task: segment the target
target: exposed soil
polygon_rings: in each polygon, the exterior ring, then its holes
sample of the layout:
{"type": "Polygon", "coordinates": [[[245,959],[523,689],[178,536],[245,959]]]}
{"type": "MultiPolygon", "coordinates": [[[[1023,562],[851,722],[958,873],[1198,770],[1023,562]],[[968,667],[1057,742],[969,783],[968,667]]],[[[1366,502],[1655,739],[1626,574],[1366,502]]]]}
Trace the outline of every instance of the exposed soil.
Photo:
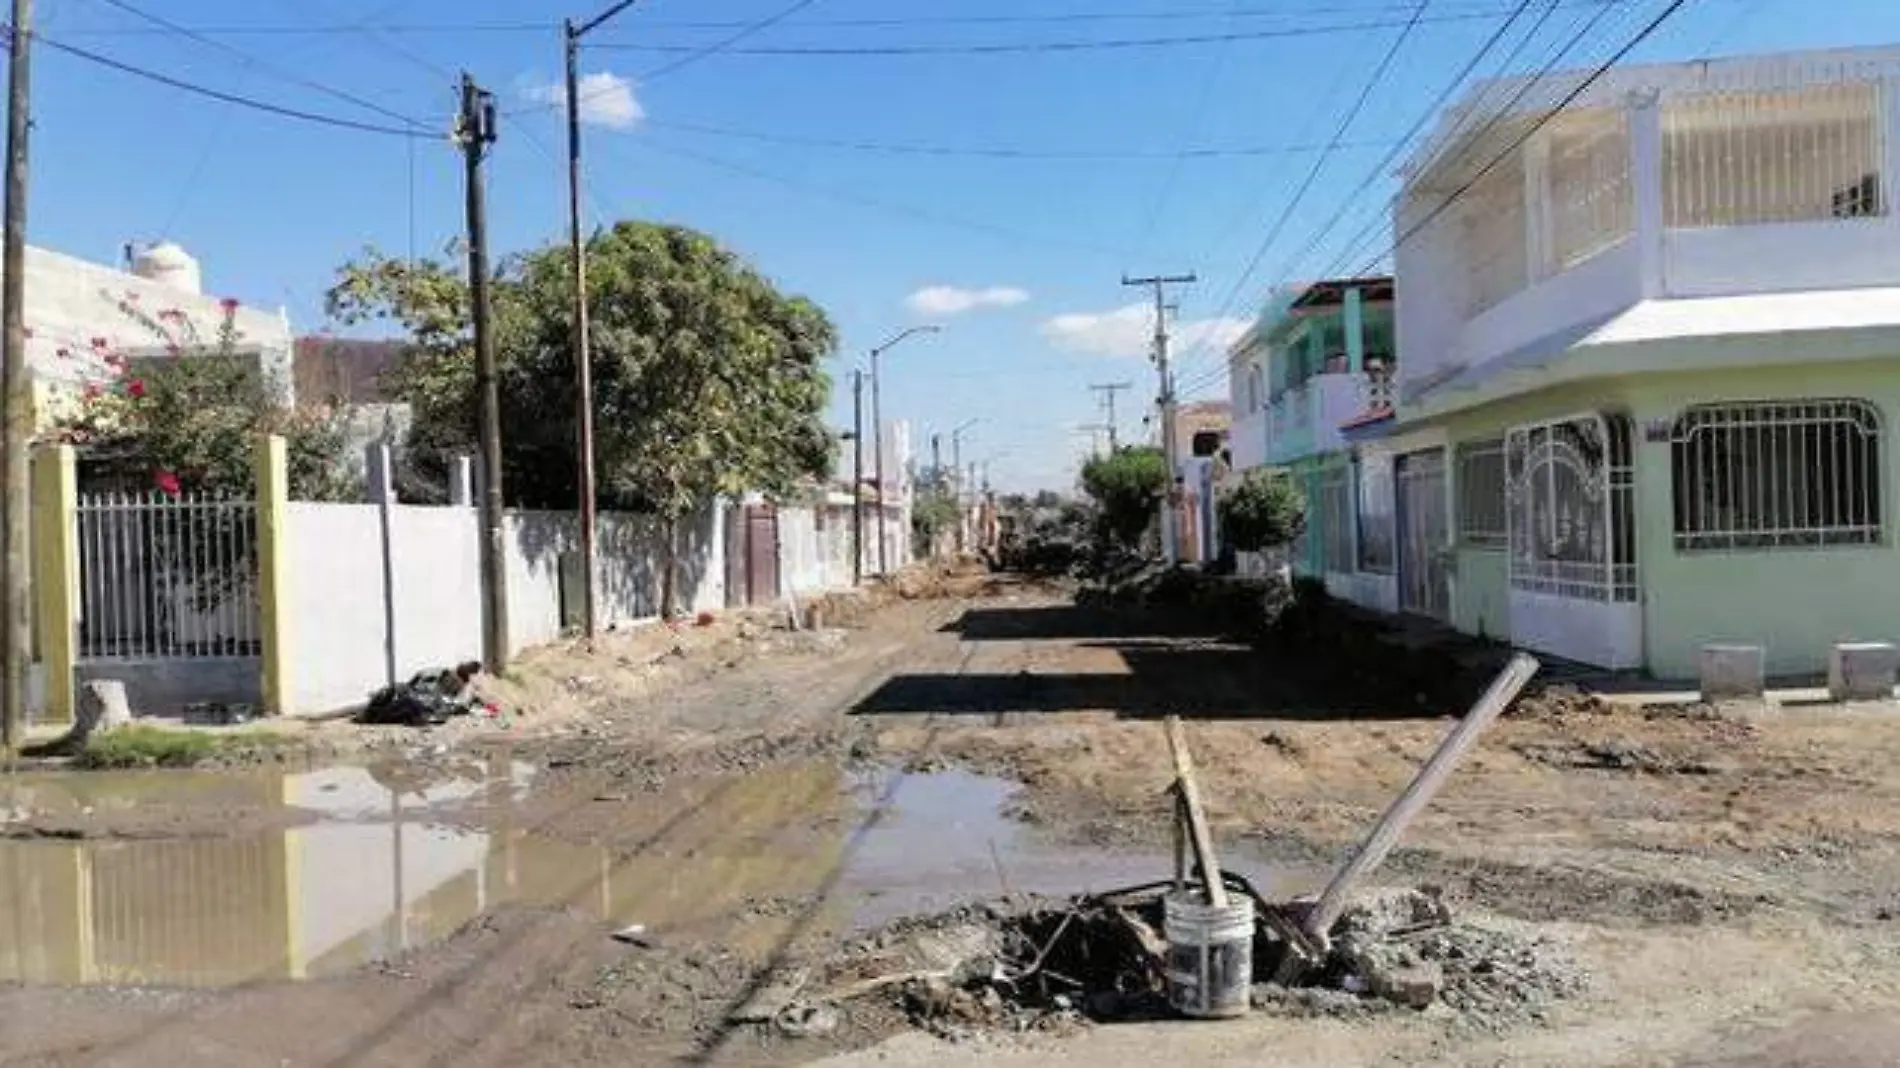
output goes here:
{"type": "MultiPolygon", "coordinates": [[[[323,725],[310,730],[369,763],[334,783],[313,787],[274,768],[198,777],[30,777],[0,789],[0,879],[0,976],[29,974],[24,935],[76,915],[5,850],[91,847],[84,837],[188,841],[228,850],[313,818],[308,807],[374,782],[402,820],[491,843],[478,885],[492,906],[429,904],[412,947],[354,947],[362,963],[221,989],[139,986],[137,960],[0,989],[0,1062],[11,1064],[373,1065],[792,1064],[839,1053],[837,1064],[1311,1065],[1855,1065],[1853,1049],[1892,1050],[1900,981],[1900,718],[1810,708],[1740,724],[1705,708],[1631,709],[1558,688],[1531,694],[1493,728],[1385,867],[1386,880],[1439,886],[1472,933],[1419,951],[1514,960],[1523,946],[1546,946],[1588,983],[1522,972],[1562,996],[1498,1000],[1513,974],[1446,967],[1447,995],[1430,1011],[1392,1010],[1340,992],[1266,994],[1255,1017],[1234,1023],[1090,1022],[1086,1004],[1030,1016],[905,985],[787,1017],[731,1019],[798,970],[822,989],[894,974],[910,943],[861,928],[883,892],[911,901],[903,870],[850,861],[911,778],[950,766],[1019,781],[1008,808],[1056,851],[1069,842],[1108,867],[1064,861],[1082,880],[1122,866],[1165,877],[1168,760],[1157,719],[1183,715],[1222,854],[1272,895],[1310,892],[1428,757],[1496,651],[1401,642],[1404,669],[1383,680],[1379,638],[1342,627],[1341,666],[1254,647],[1115,603],[1084,607],[1051,588],[944,573],[908,578],[892,595],[823,612],[830,630],[789,632],[765,620],[615,636],[593,655],[572,647],[532,656],[495,696],[509,713],[430,730],[323,725]],[[1849,1035],[1835,1061],[1807,1061],[1788,1053],[1818,1031],[1849,1035]],[[1449,679],[1420,689],[1419,676],[1436,656],[1449,679]]],[[[1033,858],[999,853],[986,898],[1036,878],[1033,858]]],[[[919,856],[945,849],[953,828],[910,827],[919,856]]]]}

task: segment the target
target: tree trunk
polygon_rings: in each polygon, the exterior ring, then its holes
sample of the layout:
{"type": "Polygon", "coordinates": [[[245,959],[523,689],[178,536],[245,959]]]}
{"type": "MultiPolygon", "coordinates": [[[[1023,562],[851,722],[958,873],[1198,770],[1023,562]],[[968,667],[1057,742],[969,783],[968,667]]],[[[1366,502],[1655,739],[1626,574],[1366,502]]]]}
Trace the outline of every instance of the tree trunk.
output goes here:
{"type": "Polygon", "coordinates": [[[679,616],[677,599],[678,545],[678,518],[670,515],[663,520],[664,532],[661,558],[661,619],[669,621],[679,616]]]}
{"type": "Polygon", "coordinates": [[[26,756],[76,755],[82,751],[91,737],[131,723],[132,718],[124,682],[102,679],[87,681],[78,689],[74,724],[66,734],[53,741],[24,750],[26,756]]]}

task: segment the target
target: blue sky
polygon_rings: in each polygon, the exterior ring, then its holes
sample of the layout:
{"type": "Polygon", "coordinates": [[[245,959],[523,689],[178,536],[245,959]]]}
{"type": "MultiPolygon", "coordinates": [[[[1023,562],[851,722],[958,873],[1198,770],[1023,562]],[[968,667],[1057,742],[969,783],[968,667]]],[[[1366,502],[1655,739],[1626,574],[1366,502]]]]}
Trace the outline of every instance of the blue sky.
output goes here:
{"type": "MultiPolygon", "coordinates": [[[[842,330],[834,421],[849,425],[848,372],[867,347],[912,323],[942,322],[944,333],[912,340],[886,357],[884,410],[927,433],[980,417],[964,449],[1007,488],[1069,485],[1086,424],[1102,418],[1089,382],[1134,381],[1120,399],[1123,438],[1135,438],[1155,379],[1140,345],[1149,328],[1121,274],[1196,271],[1202,281],[1179,292],[1180,382],[1188,395],[1224,392],[1218,347],[1274,283],[1368,260],[1341,247],[1385,206],[1389,181],[1349,196],[1512,8],[1514,0],[1432,0],[1335,153],[1320,154],[1411,10],[1410,0],[816,0],[722,53],[652,78],[683,53],[614,47],[701,48],[794,5],[792,0],[650,0],[594,34],[581,68],[594,88],[587,143],[590,214],[678,221],[714,233],[778,281],[826,306],[842,330]],[[740,49],[897,48],[1243,35],[1235,39],[1163,47],[966,54],[738,55],[740,49]],[[1260,245],[1320,159],[1318,177],[1264,253],[1260,245]],[[1017,149],[1082,158],[1009,157],[1017,149]]],[[[460,162],[445,139],[419,141],[319,127],[189,96],[43,48],[35,59],[33,243],[108,262],[126,240],[175,239],[203,260],[208,287],[250,302],[286,306],[300,331],[323,327],[321,296],[337,266],[365,246],[434,252],[461,230],[460,162]]],[[[227,50],[164,32],[104,0],[41,3],[47,38],[216,89],[380,125],[391,119],[310,87],[315,82],[447,130],[457,70],[468,68],[510,109],[489,178],[493,245],[498,253],[560,238],[565,226],[560,114],[534,104],[561,71],[557,20],[598,10],[512,0],[129,0],[140,9],[206,32],[227,50]]],[[[1798,0],[1692,0],[1633,60],[1900,42],[1900,2],[1838,0],[1818,19],[1798,0]]],[[[1667,0],[1616,0],[1563,66],[1593,66],[1644,25],[1667,0]]],[[[1562,0],[1510,71],[1533,70],[1571,38],[1604,0],[1562,0]]],[[[1490,76],[1547,0],[1540,0],[1477,72],[1490,76]]]]}

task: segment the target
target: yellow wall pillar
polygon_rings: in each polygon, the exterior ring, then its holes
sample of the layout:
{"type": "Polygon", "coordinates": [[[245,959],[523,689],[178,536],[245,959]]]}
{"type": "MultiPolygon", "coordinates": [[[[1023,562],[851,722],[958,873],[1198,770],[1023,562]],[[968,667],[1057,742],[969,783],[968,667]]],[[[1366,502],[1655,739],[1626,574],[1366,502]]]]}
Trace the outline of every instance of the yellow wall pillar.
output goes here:
{"type": "Polygon", "coordinates": [[[291,647],[288,576],[287,533],[288,482],[286,441],[278,435],[263,435],[256,448],[256,520],[262,699],[266,715],[292,715],[290,664],[291,647]]]}
{"type": "Polygon", "coordinates": [[[32,523],[33,586],[35,593],[35,638],[44,680],[43,723],[72,723],[75,704],[74,669],[76,664],[79,591],[79,573],[76,528],[77,490],[75,451],[70,445],[40,446],[32,467],[32,523]]]}

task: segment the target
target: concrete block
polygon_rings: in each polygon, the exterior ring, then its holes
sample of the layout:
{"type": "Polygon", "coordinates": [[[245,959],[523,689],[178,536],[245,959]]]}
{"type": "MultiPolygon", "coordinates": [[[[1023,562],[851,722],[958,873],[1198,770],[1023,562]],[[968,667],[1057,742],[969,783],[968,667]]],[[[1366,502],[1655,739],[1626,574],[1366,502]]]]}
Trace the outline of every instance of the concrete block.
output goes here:
{"type": "Polygon", "coordinates": [[[1701,647],[1699,658],[1701,697],[1706,702],[1762,697],[1765,685],[1765,649],[1760,645],[1712,644],[1701,647]]]}
{"type": "Polygon", "coordinates": [[[1838,643],[1833,646],[1830,657],[1828,689],[1834,701],[1866,700],[1884,700],[1892,697],[1900,667],[1900,646],[1884,642],[1838,643]]]}

